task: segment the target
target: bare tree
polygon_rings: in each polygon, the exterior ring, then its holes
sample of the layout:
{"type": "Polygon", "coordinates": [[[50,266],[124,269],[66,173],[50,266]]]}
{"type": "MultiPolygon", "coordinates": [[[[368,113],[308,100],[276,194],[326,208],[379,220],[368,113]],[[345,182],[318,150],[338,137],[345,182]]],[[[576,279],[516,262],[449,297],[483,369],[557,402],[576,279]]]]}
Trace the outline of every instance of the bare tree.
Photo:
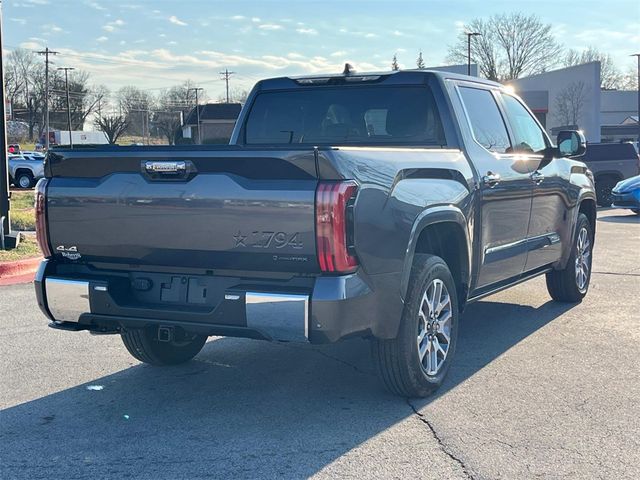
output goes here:
{"type": "Polygon", "coordinates": [[[112,114],[114,115],[97,116],[94,123],[96,128],[105,133],[110,144],[115,144],[119,138],[126,132],[128,126],[126,117],[123,115],[112,114]]]}
{"type": "Polygon", "coordinates": [[[582,115],[583,108],[588,96],[587,85],[582,81],[576,81],[569,84],[556,95],[555,100],[555,110],[554,114],[556,118],[562,126],[579,126],[580,119],[582,115]]]}
{"type": "MultiPolygon", "coordinates": [[[[237,87],[230,90],[229,99],[231,103],[238,103],[245,104],[249,93],[248,90],[237,87]]],[[[217,98],[218,103],[226,103],[226,94],[220,94],[217,98]]]]}
{"type": "Polygon", "coordinates": [[[178,110],[166,110],[162,111],[155,111],[153,115],[153,124],[164,137],[166,138],[169,145],[175,144],[178,131],[182,125],[182,112],[178,110]]]}
{"type": "Polygon", "coordinates": [[[596,47],[589,47],[581,52],[571,48],[566,54],[564,61],[564,66],[573,66],[596,61],[600,62],[600,67],[601,89],[618,89],[622,81],[622,75],[616,67],[611,55],[601,52],[596,47]]]}
{"type": "Polygon", "coordinates": [[[153,97],[147,92],[135,86],[126,86],[120,88],[115,95],[115,101],[120,115],[126,116],[128,127],[128,133],[135,135],[143,135],[146,131],[146,125],[147,117],[153,105],[154,101],[153,97]]]}
{"type": "Polygon", "coordinates": [[[426,68],[425,63],[423,57],[422,51],[419,51],[419,54],[416,60],[416,65],[418,69],[424,69],[426,68]]]}
{"type": "Polygon", "coordinates": [[[394,53],[391,65],[391,69],[392,71],[396,71],[400,70],[399,65],[397,59],[397,54],[394,53]]]}
{"type": "Polygon", "coordinates": [[[618,85],[618,89],[623,90],[627,90],[638,91],[638,80],[637,67],[629,67],[626,73],[622,74],[618,85]]]}
{"type": "Polygon", "coordinates": [[[475,19],[465,25],[455,44],[449,46],[448,62],[467,63],[467,39],[466,32],[476,32],[482,34],[473,38],[471,44],[472,60],[478,64],[481,75],[495,81],[506,81],[543,72],[557,65],[561,52],[561,47],[556,41],[551,31],[551,25],[542,23],[537,16],[514,13],[495,15],[486,20],[482,19],[475,19]]]}

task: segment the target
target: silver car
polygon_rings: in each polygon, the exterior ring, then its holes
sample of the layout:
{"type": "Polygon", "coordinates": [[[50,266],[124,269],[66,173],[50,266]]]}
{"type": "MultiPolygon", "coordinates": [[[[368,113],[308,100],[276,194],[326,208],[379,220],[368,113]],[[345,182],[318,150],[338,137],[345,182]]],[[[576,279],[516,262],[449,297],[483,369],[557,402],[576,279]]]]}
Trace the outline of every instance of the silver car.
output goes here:
{"type": "Polygon", "coordinates": [[[13,155],[9,154],[8,158],[9,162],[9,171],[11,182],[17,187],[25,189],[34,187],[39,179],[44,177],[44,156],[35,152],[26,152],[23,154],[17,154],[13,155]]]}

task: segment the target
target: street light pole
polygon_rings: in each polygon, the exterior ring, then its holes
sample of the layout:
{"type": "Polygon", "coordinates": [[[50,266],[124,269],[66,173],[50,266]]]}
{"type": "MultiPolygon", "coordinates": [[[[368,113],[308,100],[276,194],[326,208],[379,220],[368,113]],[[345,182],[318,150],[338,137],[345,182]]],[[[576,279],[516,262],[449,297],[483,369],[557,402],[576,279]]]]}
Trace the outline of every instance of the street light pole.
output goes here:
{"type": "Polygon", "coordinates": [[[71,67],[61,67],[56,70],[64,70],[65,74],[66,101],[67,105],[67,114],[68,126],[69,134],[70,148],[73,149],[72,131],[71,119],[70,102],[69,90],[68,77],[68,71],[75,69],[71,67]]]}
{"type": "Polygon", "coordinates": [[[482,34],[477,32],[466,32],[467,38],[467,55],[467,75],[471,76],[471,38],[475,36],[482,36],[482,34]]]}
{"type": "Polygon", "coordinates": [[[630,56],[635,56],[637,59],[638,64],[637,69],[637,82],[638,80],[637,91],[638,96],[637,100],[638,130],[638,148],[640,148],[640,53],[636,53],[638,54],[633,54],[630,56]]]}

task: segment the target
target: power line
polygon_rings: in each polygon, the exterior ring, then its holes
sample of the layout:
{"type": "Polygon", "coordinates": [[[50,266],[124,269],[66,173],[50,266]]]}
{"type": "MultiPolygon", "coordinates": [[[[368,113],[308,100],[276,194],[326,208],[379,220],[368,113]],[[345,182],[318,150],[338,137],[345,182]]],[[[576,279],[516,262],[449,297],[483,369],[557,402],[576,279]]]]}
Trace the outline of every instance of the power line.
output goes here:
{"type": "Polygon", "coordinates": [[[225,81],[226,85],[226,103],[229,103],[229,77],[237,72],[229,72],[226,68],[224,72],[219,72],[223,77],[222,79],[225,81]]]}

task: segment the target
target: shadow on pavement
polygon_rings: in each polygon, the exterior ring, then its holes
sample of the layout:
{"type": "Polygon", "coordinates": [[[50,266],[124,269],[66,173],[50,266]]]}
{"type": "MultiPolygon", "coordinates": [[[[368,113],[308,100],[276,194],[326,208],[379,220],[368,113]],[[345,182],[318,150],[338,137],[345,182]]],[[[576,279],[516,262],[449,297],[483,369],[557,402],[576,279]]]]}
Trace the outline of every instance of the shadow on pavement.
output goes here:
{"type": "MultiPolygon", "coordinates": [[[[186,365],[162,369],[139,365],[51,395],[0,411],[0,477],[57,478],[74,476],[175,478],[218,477],[309,477],[353,449],[413,414],[407,402],[384,392],[373,373],[367,341],[354,340],[328,346],[296,346],[238,339],[220,339],[209,342],[196,360],[186,365]]],[[[447,380],[437,396],[443,396],[500,355],[565,312],[571,306],[549,302],[538,308],[487,301],[469,306],[462,322],[457,354],[447,380]]],[[[420,407],[432,402],[436,396],[414,403],[420,407]]]]}
{"type": "Polygon", "coordinates": [[[640,215],[633,213],[626,215],[604,216],[598,218],[597,221],[613,223],[636,223],[640,224],[640,215]]]}

